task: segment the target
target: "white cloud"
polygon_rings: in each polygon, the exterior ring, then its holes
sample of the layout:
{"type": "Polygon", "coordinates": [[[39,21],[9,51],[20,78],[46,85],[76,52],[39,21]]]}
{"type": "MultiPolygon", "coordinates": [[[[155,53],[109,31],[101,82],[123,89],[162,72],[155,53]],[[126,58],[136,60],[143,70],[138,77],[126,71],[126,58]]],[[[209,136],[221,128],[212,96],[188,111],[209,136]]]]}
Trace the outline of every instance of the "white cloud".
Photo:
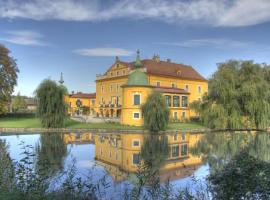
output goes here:
{"type": "Polygon", "coordinates": [[[74,53],[84,56],[129,56],[133,54],[133,52],[125,49],[117,48],[91,48],[87,49],[80,49],[74,50],[74,53]]]}
{"type": "Polygon", "coordinates": [[[222,49],[235,48],[244,48],[253,45],[253,43],[249,42],[245,42],[234,40],[222,38],[207,38],[205,39],[194,39],[178,42],[159,42],[154,44],[156,44],[173,46],[177,46],[185,48],[190,48],[205,47],[209,47],[222,49]]]}
{"type": "Polygon", "coordinates": [[[39,46],[43,46],[47,45],[46,43],[42,41],[43,36],[39,33],[34,31],[26,30],[15,30],[11,31],[6,31],[6,36],[0,38],[0,40],[16,44],[22,45],[39,46]]]}
{"type": "Polygon", "coordinates": [[[37,20],[44,20],[51,19],[73,21],[90,21],[109,20],[117,18],[125,18],[142,19],[146,18],[155,19],[177,24],[188,23],[205,24],[213,26],[245,26],[258,24],[270,21],[270,0],[183,0],[135,0],[119,0],[109,4],[108,1],[94,0],[79,0],[36,0],[28,1],[4,0],[0,0],[0,17],[5,18],[25,18],[37,20]]]}

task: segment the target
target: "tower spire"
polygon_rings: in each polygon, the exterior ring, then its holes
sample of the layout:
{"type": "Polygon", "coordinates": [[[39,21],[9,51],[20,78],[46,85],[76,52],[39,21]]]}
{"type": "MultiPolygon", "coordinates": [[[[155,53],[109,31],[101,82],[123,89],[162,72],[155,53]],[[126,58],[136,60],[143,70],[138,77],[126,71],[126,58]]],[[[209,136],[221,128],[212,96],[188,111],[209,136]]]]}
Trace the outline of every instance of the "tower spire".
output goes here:
{"type": "Polygon", "coordinates": [[[135,67],[137,68],[141,68],[142,66],[142,64],[140,58],[140,52],[141,51],[137,50],[137,55],[135,63],[135,67]]]}
{"type": "Polygon", "coordinates": [[[61,74],[59,82],[62,86],[64,82],[63,77],[63,73],[61,71],[61,74]]]}

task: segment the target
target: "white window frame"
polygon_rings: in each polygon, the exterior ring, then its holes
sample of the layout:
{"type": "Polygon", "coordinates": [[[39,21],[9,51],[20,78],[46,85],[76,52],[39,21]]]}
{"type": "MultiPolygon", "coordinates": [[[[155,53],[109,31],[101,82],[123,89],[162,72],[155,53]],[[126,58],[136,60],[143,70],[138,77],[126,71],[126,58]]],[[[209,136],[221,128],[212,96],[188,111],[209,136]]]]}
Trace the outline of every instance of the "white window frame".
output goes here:
{"type": "Polygon", "coordinates": [[[202,86],[200,85],[198,85],[198,93],[201,94],[202,92],[202,86]]]}
{"type": "Polygon", "coordinates": [[[141,146],[140,139],[133,139],[132,142],[132,147],[140,147],[141,146]],[[134,142],[138,142],[140,144],[138,146],[134,146],[134,142]]]}
{"type": "Polygon", "coordinates": [[[173,141],[177,141],[178,139],[178,134],[174,134],[173,137],[173,141]],[[176,135],[176,140],[175,138],[176,135]]]}
{"type": "Polygon", "coordinates": [[[177,119],[178,119],[178,112],[174,111],[173,114],[173,119],[177,119]],[[175,112],[176,114],[176,118],[175,117],[175,112]]]}
{"type": "Polygon", "coordinates": [[[140,120],[141,116],[141,113],[137,111],[134,111],[132,115],[133,120],[140,120]],[[134,118],[134,114],[135,114],[138,113],[139,114],[139,118],[134,118]]]}
{"type": "Polygon", "coordinates": [[[185,90],[188,91],[189,91],[189,85],[187,84],[185,84],[185,90]]]}
{"type": "Polygon", "coordinates": [[[184,111],[182,111],[181,117],[182,119],[186,119],[186,112],[184,111]],[[184,116],[183,118],[183,113],[185,113],[184,116]]]}
{"type": "MultiPolygon", "coordinates": [[[[132,161],[132,165],[135,166],[139,165],[138,164],[134,164],[134,161],[133,156],[136,154],[140,156],[138,153],[133,153],[131,157],[132,161]]],[[[140,162],[140,161],[139,160],[139,162],[140,162]]]]}
{"type": "Polygon", "coordinates": [[[104,87],[105,86],[101,85],[101,93],[104,93],[104,87]]]}
{"type": "Polygon", "coordinates": [[[142,105],[141,104],[141,93],[134,93],[133,96],[133,105],[138,106],[142,105]],[[140,104],[139,105],[135,105],[134,99],[135,95],[139,95],[140,99],[140,104]]]}

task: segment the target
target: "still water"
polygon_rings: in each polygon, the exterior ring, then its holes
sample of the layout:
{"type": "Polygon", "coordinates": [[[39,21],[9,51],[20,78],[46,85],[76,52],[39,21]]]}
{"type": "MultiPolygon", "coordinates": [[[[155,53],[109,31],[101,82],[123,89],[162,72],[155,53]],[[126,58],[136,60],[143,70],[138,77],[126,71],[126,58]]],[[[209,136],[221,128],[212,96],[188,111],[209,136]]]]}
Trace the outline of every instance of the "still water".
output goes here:
{"type": "Polygon", "coordinates": [[[93,181],[97,181],[103,177],[106,176],[110,186],[107,192],[111,197],[122,192],[136,182],[136,175],[142,163],[147,164],[159,172],[154,174],[158,177],[161,183],[165,183],[169,180],[175,190],[180,187],[188,187],[195,190],[198,182],[201,185],[212,170],[216,170],[229,161],[241,148],[248,147],[251,154],[265,161],[270,161],[270,136],[266,133],[247,132],[231,133],[196,133],[180,132],[163,135],[152,135],[136,133],[56,133],[17,134],[3,133],[0,136],[0,140],[5,140],[8,145],[8,151],[11,157],[14,161],[18,161],[23,158],[23,146],[32,146],[32,150],[38,160],[44,160],[49,163],[47,170],[49,174],[59,180],[58,174],[74,165],[76,168],[76,176],[83,179],[91,174],[93,181]]]}

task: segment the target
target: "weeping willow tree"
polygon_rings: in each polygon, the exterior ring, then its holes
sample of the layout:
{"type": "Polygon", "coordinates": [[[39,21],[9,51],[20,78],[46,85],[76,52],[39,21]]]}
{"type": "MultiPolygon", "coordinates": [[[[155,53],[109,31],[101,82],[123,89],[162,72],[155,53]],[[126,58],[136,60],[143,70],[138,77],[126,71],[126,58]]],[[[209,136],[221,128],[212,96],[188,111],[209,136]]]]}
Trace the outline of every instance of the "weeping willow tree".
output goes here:
{"type": "Polygon", "coordinates": [[[47,79],[46,79],[39,85],[36,91],[36,97],[38,101],[37,114],[41,121],[43,127],[48,128],[60,128],[64,126],[64,122],[66,114],[66,107],[64,97],[67,92],[66,88],[65,87],[61,85],[56,85],[58,84],[54,81],[47,79]]]}
{"type": "Polygon", "coordinates": [[[252,61],[236,61],[232,60],[218,65],[218,69],[209,80],[209,91],[207,95],[203,97],[203,101],[196,101],[191,104],[191,108],[200,114],[201,119],[204,124],[210,128],[234,129],[245,128],[251,128],[264,129],[270,125],[270,70],[268,66],[253,63],[252,61]]]}
{"type": "Polygon", "coordinates": [[[223,168],[225,164],[229,162],[232,158],[242,150],[245,149],[250,155],[259,159],[266,162],[270,162],[270,136],[268,133],[258,132],[260,133],[255,132],[237,133],[236,132],[232,133],[228,132],[222,133],[215,133],[211,132],[209,133],[205,133],[201,140],[197,143],[194,147],[190,148],[190,152],[194,155],[201,156],[204,162],[208,163],[210,167],[210,172],[214,172],[218,171],[223,168]]]}
{"type": "Polygon", "coordinates": [[[142,113],[144,120],[144,124],[145,126],[148,130],[156,132],[161,130],[165,130],[168,124],[169,120],[169,109],[165,102],[165,100],[160,93],[156,92],[153,92],[153,93],[149,95],[144,105],[142,105],[142,113]]]}

